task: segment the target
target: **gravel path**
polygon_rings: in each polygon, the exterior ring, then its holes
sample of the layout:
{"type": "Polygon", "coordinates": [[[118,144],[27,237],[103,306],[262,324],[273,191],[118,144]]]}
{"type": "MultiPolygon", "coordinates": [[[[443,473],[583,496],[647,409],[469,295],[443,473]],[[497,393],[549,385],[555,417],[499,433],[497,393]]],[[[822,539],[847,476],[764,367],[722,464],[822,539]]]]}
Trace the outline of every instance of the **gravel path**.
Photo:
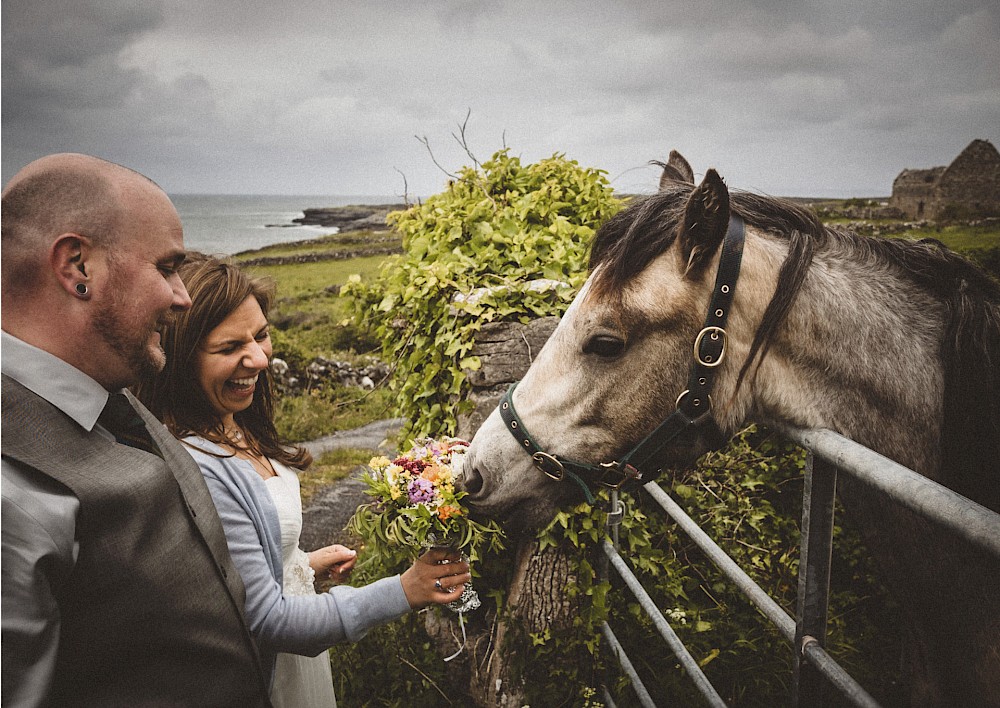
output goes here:
{"type": "MultiPolygon", "coordinates": [[[[303,507],[303,527],[300,539],[300,547],[307,551],[335,543],[340,543],[351,546],[356,544],[343,529],[345,525],[357,506],[368,501],[369,497],[364,492],[364,485],[360,478],[361,469],[357,468],[348,476],[315,495],[308,506],[303,507]]],[[[353,430],[341,431],[303,444],[316,457],[333,449],[344,448],[370,449],[374,452],[391,453],[387,440],[401,428],[404,419],[390,419],[375,422],[353,430]]]]}

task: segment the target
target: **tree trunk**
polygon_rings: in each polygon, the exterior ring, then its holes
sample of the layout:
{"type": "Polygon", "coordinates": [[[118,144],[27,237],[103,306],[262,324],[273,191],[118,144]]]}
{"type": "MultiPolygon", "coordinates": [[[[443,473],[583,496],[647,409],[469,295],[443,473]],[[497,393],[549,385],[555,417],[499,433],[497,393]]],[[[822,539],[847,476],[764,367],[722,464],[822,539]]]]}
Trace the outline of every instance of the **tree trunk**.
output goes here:
{"type": "MultiPolygon", "coordinates": [[[[482,708],[518,708],[526,704],[520,670],[532,660],[529,643],[525,640],[529,634],[560,630],[570,626],[577,611],[577,603],[567,596],[566,587],[576,581],[571,572],[570,557],[560,549],[551,546],[541,551],[534,539],[524,539],[518,545],[515,556],[515,571],[507,593],[507,612],[498,618],[491,609],[483,619],[473,618],[467,625],[468,638],[464,652],[452,662],[451,672],[457,681],[468,682],[470,692],[476,705],[482,708]]],[[[449,652],[462,637],[454,618],[439,613],[427,613],[426,629],[442,652],[449,652]]]]}

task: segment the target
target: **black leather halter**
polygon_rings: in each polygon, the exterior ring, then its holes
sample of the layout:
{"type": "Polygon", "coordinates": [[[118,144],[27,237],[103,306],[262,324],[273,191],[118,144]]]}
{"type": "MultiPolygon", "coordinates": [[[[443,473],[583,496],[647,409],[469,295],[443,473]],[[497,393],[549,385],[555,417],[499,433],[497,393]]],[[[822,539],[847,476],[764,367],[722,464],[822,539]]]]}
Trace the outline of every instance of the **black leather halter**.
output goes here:
{"type": "Polygon", "coordinates": [[[667,446],[696,430],[701,433],[712,448],[722,447],[726,440],[711,415],[711,396],[716,368],[723,362],[727,352],[727,334],[725,329],[739,274],[745,237],[745,227],[742,219],[734,216],[730,220],[723,244],[715,286],[704,326],[695,338],[693,349],[693,361],[686,389],[677,398],[674,411],[655,429],[619,460],[592,464],[562,458],[542,450],[529,433],[514,408],[513,393],[517,384],[511,385],[500,402],[499,410],[507,429],[531,456],[537,468],[552,479],[560,481],[569,478],[580,486],[589,503],[594,503],[588,483],[616,489],[630,482],[641,482],[648,472],[659,472],[658,459],[667,446]]]}

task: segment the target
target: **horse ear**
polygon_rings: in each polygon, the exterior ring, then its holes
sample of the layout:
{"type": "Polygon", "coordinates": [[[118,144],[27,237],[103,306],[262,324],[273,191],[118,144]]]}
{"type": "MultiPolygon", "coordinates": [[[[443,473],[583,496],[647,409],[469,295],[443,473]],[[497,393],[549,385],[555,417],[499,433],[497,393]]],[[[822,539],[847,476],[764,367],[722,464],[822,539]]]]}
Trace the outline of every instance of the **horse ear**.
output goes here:
{"type": "Polygon", "coordinates": [[[702,183],[693,190],[685,208],[684,220],[678,238],[681,262],[685,277],[693,277],[702,271],[723,240],[727,231],[730,214],[730,201],[728,189],[722,179],[714,169],[709,169],[702,183]]]}
{"type": "Polygon", "coordinates": [[[694,178],[693,171],[684,157],[679,154],[676,150],[671,150],[667,163],[655,163],[662,165],[663,169],[659,184],[659,190],[662,190],[673,182],[677,182],[694,185],[694,178]]]}

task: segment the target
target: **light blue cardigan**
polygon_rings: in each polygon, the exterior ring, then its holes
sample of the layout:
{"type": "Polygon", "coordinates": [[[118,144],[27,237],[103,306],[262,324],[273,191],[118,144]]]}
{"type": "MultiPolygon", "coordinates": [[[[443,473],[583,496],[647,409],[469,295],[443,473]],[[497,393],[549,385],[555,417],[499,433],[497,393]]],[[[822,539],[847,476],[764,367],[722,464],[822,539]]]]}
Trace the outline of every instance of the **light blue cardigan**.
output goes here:
{"type": "Polygon", "coordinates": [[[282,652],[315,656],[337,643],[358,641],[372,628],[405,615],[411,610],[398,575],[381,579],[364,587],[335,586],[329,592],[310,596],[284,596],[282,590],[283,571],[279,520],[276,507],[266,486],[249,461],[234,457],[218,457],[208,453],[228,454],[217,445],[197,436],[185,438],[186,447],[200,467],[221,519],[233,561],[241,575],[246,589],[245,615],[265,667],[273,675],[276,654],[282,652]]]}

